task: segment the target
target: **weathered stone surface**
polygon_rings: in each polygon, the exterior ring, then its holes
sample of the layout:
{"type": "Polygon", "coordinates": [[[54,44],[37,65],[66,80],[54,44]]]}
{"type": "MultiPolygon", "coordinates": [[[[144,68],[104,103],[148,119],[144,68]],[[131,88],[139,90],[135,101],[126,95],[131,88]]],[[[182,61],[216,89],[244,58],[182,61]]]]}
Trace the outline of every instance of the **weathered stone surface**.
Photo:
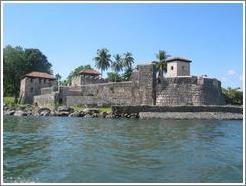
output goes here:
{"type": "Polygon", "coordinates": [[[187,77],[180,77],[166,78],[162,84],[158,84],[157,88],[157,92],[156,105],[162,106],[171,105],[224,105],[225,103],[223,98],[221,94],[221,84],[219,80],[208,78],[192,76],[187,77]]]}
{"type": "Polygon", "coordinates": [[[69,116],[70,112],[62,111],[61,112],[57,112],[56,115],[57,116],[69,116]]]}
{"type": "Polygon", "coordinates": [[[215,120],[213,119],[220,120],[242,120],[243,118],[243,114],[239,113],[235,113],[219,112],[140,112],[139,114],[141,119],[149,119],[153,118],[168,119],[182,119],[180,120],[187,119],[198,119],[215,120]]]}
{"type": "Polygon", "coordinates": [[[84,114],[80,112],[76,111],[74,112],[70,114],[69,113],[69,117],[82,117],[84,114]]]}
{"type": "Polygon", "coordinates": [[[58,112],[72,112],[75,110],[73,108],[65,106],[59,106],[57,109],[58,112]]]}
{"type": "Polygon", "coordinates": [[[45,88],[41,90],[42,95],[34,96],[34,104],[44,107],[54,108],[58,104],[69,106],[79,105],[98,106],[127,105],[157,105],[161,106],[184,105],[222,105],[225,103],[221,94],[221,84],[219,80],[203,77],[187,76],[167,78],[160,81],[156,79],[156,65],[152,63],[153,64],[138,65],[136,69],[132,74],[131,81],[123,82],[115,82],[92,84],[77,86],[61,86],[51,92],[52,88],[45,88]]]}
{"type": "Polygon", "coordinates": [[[52,111],[48,108],[40,108],[39,110],[38,108],[37,114],[40,116],[49,116],[51,112],[52,111]]]}
{"type": "Polygon", "coordinates": [[[25,112],[21,110],[17,110],[14,114],[14,116],[26,116],[28,114],[26,113],[25,112]]]}
{"type": "Polygon", "coordinates": [[[2,113],[5,115],[14,115],[15,111],[16,110],[6,110],[2,113]]]}
{"type": "Polygon", "coordinates": [[[144,105],[142,106],[112,106],[112,108],[113,114],[117,114],[128,113],[126,114],[145,112],[222,112],[239,113],[243,114],[243,110],[242,106],[223,106],[213,105],[193,106],[156,106],[144,105]]]}

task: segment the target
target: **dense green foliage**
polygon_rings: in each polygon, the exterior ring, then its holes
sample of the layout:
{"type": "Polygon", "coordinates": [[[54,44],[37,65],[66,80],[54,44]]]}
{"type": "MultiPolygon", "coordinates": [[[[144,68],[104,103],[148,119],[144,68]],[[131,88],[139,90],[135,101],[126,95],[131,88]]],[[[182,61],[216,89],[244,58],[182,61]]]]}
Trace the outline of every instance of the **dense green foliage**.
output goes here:
{"type": "Polygon", "coordinates": [[[4,104],[12,106],[15,105],[15,98],[13,97],[3,97],[3,102],[4,104]]]}
{"type": "Polygon", "coordinates": [[[113,82],[119,82],[123,80],[122,78],[118,73],[114,72],[108,72],[107,75],[107,80],[113,82]]]}
{"type": "Polygon", "coordinates": [[[36,49],[24,49],[21,47],[13,47],[9,45],[3,49],[3,82],[4,96],[13,96],[17,99],[19,95],[20,81],[21,79],[24,75],[33,71],[38,71],[43,72],[52,73],[51,67],[52,67],[51,63],[47,60],[47,58],[40,50],[36,49]]]}
{"type": "Polygon", "coordinates": [[[225,99],[226,104],[237,105],[242,105],[243,103],[243,92],[239,90],[241,89],[239,88],[234,88],[228,87],[227,89],[223,88],[222,89],[222,93],[225,99]]]}

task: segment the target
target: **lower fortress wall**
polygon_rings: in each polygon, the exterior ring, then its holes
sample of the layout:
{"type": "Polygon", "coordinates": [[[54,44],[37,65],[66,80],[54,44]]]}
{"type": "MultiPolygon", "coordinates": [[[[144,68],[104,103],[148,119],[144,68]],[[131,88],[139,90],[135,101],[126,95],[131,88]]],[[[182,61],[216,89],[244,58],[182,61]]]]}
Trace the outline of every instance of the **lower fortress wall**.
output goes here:
{"type": "Polygon", "coordinates": [[[138,65],[137,70],[132,75],[132,81],[122,82],[116,82],[92,84],[77,86],[61,86],[57,89],[47,88],[41,90],[41,95],[35,96],[34,99],[34,103],[41,106],[57,104],[70,106],[75,105],[111,106],[114,105],[154,105],[161,106],[184,105],[221,105],[225,104],[224,99],[221,93],[221,83],[216,79],[202,77],[190,76],[166,78],[161,83],[156,80],[156,72],[155,65],[150,64],[148,65],[138,65]]]}
{"type": "Polygon", "coordinates": [[[156,105],[161,105],[159,106],[166,105],[225,105],[224,99],[221,94],[221,82],[216,79],[192,76],[193,77],[182,77],[166,78],[163,83],[157,84],[156,95],[157,93],[156,100],[156,105]]]}

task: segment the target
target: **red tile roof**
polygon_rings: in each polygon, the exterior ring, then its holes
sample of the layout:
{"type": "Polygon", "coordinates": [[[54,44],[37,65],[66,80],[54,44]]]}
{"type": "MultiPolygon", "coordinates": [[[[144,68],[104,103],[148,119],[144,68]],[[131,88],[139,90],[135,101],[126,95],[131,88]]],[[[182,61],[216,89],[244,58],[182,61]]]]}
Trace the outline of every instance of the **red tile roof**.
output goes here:
{"type": "Polygon", "coordinates": [[[83,69],[85,70],[81,70],[79,74],[86,74],[95,75],[99,75],[101,74],[97,71],[93,69],[83,69]]]}
{"type": "Polygon", "coordinates": [[[57,79],[52,75],[44,72],[40,72],[34,71],[30,73],[29,73],[23,76],[26,77],[31,77],[36,78],[34,77],[40,78],[53,79],[57,79]]]}

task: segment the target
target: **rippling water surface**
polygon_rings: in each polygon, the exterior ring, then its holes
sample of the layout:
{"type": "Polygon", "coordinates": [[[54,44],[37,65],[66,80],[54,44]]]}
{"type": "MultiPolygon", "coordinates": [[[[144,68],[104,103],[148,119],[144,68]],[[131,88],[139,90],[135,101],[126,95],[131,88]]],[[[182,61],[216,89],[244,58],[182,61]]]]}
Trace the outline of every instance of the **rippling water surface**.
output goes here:
{"type": "Polygon", "coordinates": [[[4,182],[68,182],[72,183],[79,182],[242,182],[243,169],[242,140],[243,133],[242,121],[197,121],[147,120],[129,120],[125,119],[119,120],[69,118],[55,117],[5,117],[3,125],[4,126],[3,145],[4,143],[3,154],[4,161],[3,170],[4,182]]]}

